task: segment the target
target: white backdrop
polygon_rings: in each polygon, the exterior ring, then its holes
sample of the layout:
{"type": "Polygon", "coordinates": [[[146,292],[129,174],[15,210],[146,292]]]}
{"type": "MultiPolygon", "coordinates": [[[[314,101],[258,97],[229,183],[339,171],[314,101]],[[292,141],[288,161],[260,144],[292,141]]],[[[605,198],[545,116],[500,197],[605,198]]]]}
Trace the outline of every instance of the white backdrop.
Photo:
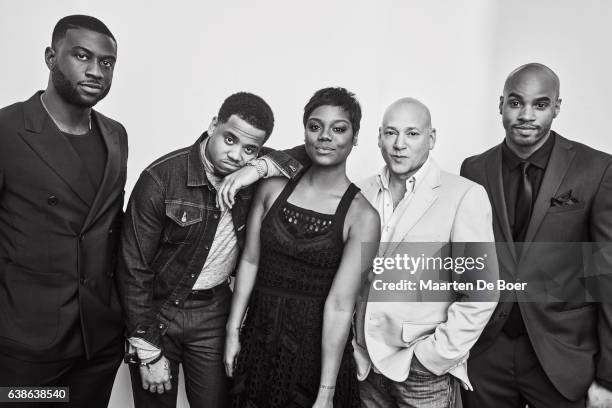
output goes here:
{"type": "MultiPolygon", "coordinates": [[[[117,0],[95,1],[0,0],[0,107],[24,99],[46,86],[48,72],[43,61],[44,49],[50,43],[52,30],[59,17],[78,13],[94,15],[105,22],[118,40],[118,59],[111,93],[95,108],[124,124],[129,133],[128,195],[141,170],[161,154],[191,144],[208,125],[226,95],[242,90],[257,93],[269,102],[276,116],[276,128],[267,145],[282,148],[298,144],[303,140],[302,107],[315,90],[327,86],[344,86],[358,95],[364,112],[359,145],[349,158],[348,173],[355,181],[377,171],[384,164],[376,147],[377,130],[384,107],[401,96],[412,96],[422,100],[431,109],[439,140],[432,155],[444,169],[456,173],[463,158],[481,152],[502,140],[504,134],[497,106],[504,79],[512,69],[527,62],[542,62],[556,71],[561,80],[562,108],[552,128],[567,137],[612,153],[612,138],[607,136],[608,96],[612,94],[612,59],[610,43],[612,36],[612,2],[605,0],[513,0],[391,0],[365,1],[361,0],[257,1],[238,0],[226,2],[117,0]]],[[[127,370],[122,366],[115,383],[110,407],[132,406],[127,370]]],[[[179,407],[187,406],[183,392],[179,397],[179,407]]]]}

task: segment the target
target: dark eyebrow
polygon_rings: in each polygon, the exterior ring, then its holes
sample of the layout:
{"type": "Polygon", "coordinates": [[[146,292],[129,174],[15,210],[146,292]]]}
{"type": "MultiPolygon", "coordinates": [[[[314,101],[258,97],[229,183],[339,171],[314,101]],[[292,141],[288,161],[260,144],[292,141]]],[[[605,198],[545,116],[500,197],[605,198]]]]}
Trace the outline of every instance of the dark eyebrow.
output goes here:
{"type": "Polygon", "coordinates": [[[224,135],[229,135],[235,138],[237,137],[235,133],[231,130],[233,129],[227,128],[229,129],[225,129],[223,132],[224,135]]]}
{"type": "MultiPolygon", "coordinates": [[[[75,46],[71,48],[74,51],[83,51],[88,54],[90,55],[94,55],[94,53],[90,50],[84,47],[80,46],[75,46]]],[[[112,55],[108,55],[106,56],[102,56],[98,59],[108,59],[113,61],[114,62],[116,61],[116,57],[112,55]]]]}
{"type": "Polygon", "coordinates": [[[91,54],[93,53],[88,49],[84,47],[80,46],[73,46],[72,49],[74,51],[80,50],[85,52],[91,54]]]}
{"type": "Polygon", "coordinates": [[[337,119],[333,122],[335,123],[336,122],[342,122],[346,124],[350,124],[350,121],[346,119],[344,119],[340,118],[342,119],[337,119]]]}
{"type": "Polygon", "coordinates": [[[536,99],[536,103],[539,102],[552,102],[552,99],[549,97],[541,97],[536,99]]]}
{"type": "Polygon", "coordinates": [[[514,98],[518,99],[522,101],[523,99],[519,94],[513,93],[509,93],[508,96],[508,98],[514,98]]]}

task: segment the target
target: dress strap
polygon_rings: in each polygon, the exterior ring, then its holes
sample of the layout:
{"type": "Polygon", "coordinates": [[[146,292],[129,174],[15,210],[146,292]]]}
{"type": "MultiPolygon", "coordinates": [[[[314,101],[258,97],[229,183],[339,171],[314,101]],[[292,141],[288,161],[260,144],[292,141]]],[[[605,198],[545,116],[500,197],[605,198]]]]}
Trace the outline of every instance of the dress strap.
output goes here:
{"type": "Polygon", "coordinates": [[[343,195],[337,208],[334,216],[335,230],[335,234],[337,238],[339,243],[343,243],[343,231],[344,223],[346,215],[355,196],[360,190],[354,183],[351,183],[343,195]]]}
{"type": "Polygon", "coordinates": [[[278,208],[285,204],[288,198],[295,188],[299,180],[304,174],[306,172],[303,172],[293,179],[289,179],[283,189],[270,208],[264,218],[264,219],[269,217],[278,212],[278,208]]]}

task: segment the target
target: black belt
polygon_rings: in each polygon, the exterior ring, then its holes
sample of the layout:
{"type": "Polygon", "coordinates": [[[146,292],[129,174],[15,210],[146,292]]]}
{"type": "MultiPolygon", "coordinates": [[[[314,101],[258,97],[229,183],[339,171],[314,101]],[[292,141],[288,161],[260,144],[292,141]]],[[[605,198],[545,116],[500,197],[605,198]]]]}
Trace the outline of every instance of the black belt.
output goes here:
{"type": "Polygon", "coordinates": [[[188,300],[206,300],[210,299],[217,293],[221,291],[226,289],[230,281],[228,280],[214,287],[207,289],[201,289],[191,290],[187,297],[188,300]]]}

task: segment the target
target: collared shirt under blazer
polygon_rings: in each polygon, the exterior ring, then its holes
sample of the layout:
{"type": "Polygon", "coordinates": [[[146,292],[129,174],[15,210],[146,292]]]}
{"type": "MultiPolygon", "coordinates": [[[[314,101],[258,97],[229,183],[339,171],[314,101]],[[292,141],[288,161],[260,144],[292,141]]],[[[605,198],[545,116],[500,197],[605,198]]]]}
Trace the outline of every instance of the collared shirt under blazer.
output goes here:
{"type": "MultiPolygon", "coordinates": [[[[365,379],[373,365],[383,376],[398,382],[406,380],[409,373],[412,359],[415,354],[421,363],[436,375],[449,373],[461,380],[465,387],[471,388],[467,374],[466,361],[470,350],[487,323],[497,302],[444,301],[416,303],[412,294],[407,294],[407,302],[358,302],[355,325],[356,337],[354,344],[359,380],[365,379]]],[[[401,201],[395,209],[403,212],[389,234],[390,239],[388,243],[381,242],[379,256],[394,256],[401,242],[440,242],[494,242],[491,206],[484,188],[462,177],[441,171],[433,159],[428,159],[428,165],[417,177],[409,203],[403,207],[401,201]]],[[[381,191],[381,185],[377,179],[381,175],[375,175],[359,184],[365,197],[374,205],[381,191]]],[[[498,275],[495,251],[492,245],[487,265],[490,279],[495,279],[498,275]]]]}

